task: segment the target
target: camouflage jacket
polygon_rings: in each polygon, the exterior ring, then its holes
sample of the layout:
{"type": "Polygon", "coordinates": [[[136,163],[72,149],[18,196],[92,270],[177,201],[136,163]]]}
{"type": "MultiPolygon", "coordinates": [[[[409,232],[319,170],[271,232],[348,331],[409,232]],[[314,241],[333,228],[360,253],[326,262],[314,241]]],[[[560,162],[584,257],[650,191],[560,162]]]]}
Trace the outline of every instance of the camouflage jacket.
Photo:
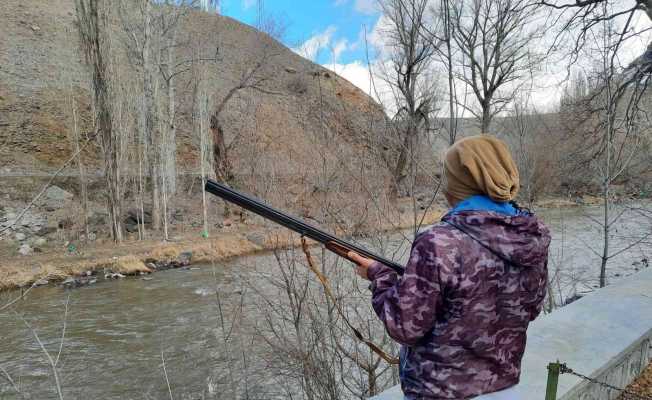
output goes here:
{"type": "Polygon", "coordinates": [[[376,262],[368,270],[373,295],[372,304],[376,313],[383,322],[389,335],[402,345],[400,370],[402,389],[408,399],[467,399],[505,389],[518,383],[528,324],[540,313],[546,292],[548,248],[550,241],[549,229],[536,217],[526,211],[514,217],[488,211],[464,211],[445,216],[441,222],[416,237],[404,275],[400,277],[391,269],[376,262]]]}

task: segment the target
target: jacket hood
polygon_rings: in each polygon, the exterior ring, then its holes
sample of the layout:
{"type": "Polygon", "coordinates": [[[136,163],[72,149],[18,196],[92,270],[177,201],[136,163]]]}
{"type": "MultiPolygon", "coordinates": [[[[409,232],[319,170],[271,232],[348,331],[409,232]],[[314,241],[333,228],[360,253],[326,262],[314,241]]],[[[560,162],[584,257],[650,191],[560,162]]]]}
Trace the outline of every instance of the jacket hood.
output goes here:
{"type": "Polygon", "coordinates": [[[549,229],[534,214],[524,211],[515,216],[511,216],[489,211],[462,211],[447,215],[442,219],[443,223],[461,231],[500,258],[514,265],[526,268],[540,266],[547,258],[548,249],[551,239],[549,229]]]}

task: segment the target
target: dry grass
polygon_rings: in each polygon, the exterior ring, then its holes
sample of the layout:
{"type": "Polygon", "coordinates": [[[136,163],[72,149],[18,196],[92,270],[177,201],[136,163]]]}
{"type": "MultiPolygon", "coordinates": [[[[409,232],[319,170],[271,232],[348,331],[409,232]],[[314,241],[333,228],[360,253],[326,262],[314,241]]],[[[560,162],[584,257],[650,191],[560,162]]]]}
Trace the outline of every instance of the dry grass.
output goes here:
{"type": "MultiPolygon", "coordinates": [[[[627,387],[627,390],[638,395],[643,396],[647,398],[652,398],[652,364],[650,364],[641,374],[636,380],[627,387]]],[[[630,399],[632,397],[628,397],[624,395],[618,398],[622,400],[630,399]]]]}
{"type": "MultiPolygon", "coordinates": [[[[61,281],[71,276],[79,276],[88,271],[97,271],[108,270],[126,275],[134,275],[152,272],[145,264],[145,260],[169,261],[177,259],[183,252],[192,252],[192,263],[204,263],[229,259],[233,257],[253,254],[279,248],[299,247],[302,243],[298,236],[283,228],[265,228],[253,226],[244,226],[242,230],[220,234],[208,239],[197,239],[198,234],[194,232],[175,242],[145,241],[131,241],[118,246],[111,243],[101,243],[79,255],[40,254],[29,257],[15,257],[8,259],[0,269],[0,291],[29,286],[37,280],[46,279],[51,282],[61,281]],[[253,235],[262,240],[252,240],[253,235]]],[[[397,223],[381,227],[381,231],[390,231],[410,228],[413,223],[412,217],[406,211],[397,218],[397,223]]],[[[426,213],[422,224],[427,225],[437,222],[443,213],[439,210],[434,210],[426,213]]]]}

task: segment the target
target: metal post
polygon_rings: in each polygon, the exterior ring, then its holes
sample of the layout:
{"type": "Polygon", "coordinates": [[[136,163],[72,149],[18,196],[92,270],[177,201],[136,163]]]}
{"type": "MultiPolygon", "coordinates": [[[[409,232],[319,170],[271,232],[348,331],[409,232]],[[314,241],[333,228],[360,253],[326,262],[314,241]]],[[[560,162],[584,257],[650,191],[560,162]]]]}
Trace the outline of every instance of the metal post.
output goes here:
{"type": "Polygon", "coordinates": [[[559,362],[554,362],[556,363],[551,363],[547,366],[548,372],[545,400],[556,400],[557,396],[558,381],[560,373],[560,368],[561,366],[559,362]]]}

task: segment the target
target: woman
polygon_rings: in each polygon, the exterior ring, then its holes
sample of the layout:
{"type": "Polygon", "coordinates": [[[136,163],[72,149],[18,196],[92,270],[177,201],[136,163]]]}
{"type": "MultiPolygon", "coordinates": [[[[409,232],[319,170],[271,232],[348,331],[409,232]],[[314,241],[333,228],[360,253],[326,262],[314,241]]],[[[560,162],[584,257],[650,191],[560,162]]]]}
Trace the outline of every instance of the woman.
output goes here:
{"type": "Polygon", "coordinates": [[[452,208],[441,221],[416,237],[404,275],[400,276],[384,265],[351,252],[350,256],[358,263],[358,274],[371,281],[373,307],[391,337],[402,344],[400,370],[402,388],[407,400],[439,399],[517,399],[513,386],[519,381],[521,359],[524,351],[528,324],[540,313],[546,290],[548,248],[550,241],[549,230],[538,218],[528,211],[519,208],[511,201],[516,197],[519,187],[518,171],[506,145],[494,137],[483,135],[462,139],[448,150],[445,157],[445,196],[452,208]]]}

